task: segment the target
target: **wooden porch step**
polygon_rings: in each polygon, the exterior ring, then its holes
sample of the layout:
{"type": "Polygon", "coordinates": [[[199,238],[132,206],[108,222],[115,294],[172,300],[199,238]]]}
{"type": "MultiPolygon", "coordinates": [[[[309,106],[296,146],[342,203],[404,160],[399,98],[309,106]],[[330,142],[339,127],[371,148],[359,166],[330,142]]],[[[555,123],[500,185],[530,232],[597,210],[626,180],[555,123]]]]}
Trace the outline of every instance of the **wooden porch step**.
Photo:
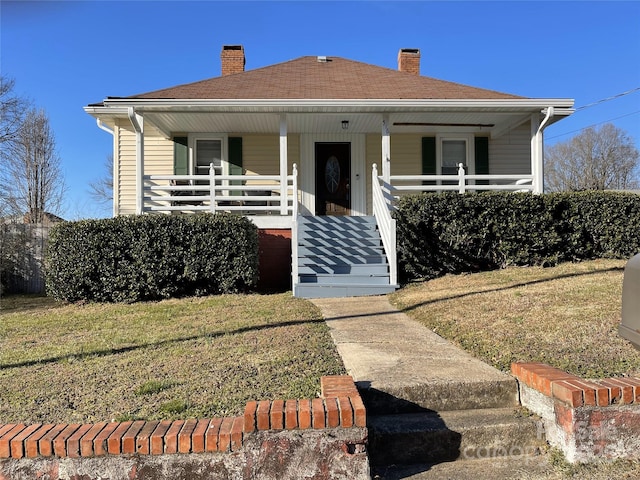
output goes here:
{"type": "Polygon", "coordinates": [[[389,267],[374,217],[300,217],[298,228],[298,277],[294,283],[294,295],[307,298],[343,297],[386,294],[395,290],[396,286],[390,284],[389,267]]]}

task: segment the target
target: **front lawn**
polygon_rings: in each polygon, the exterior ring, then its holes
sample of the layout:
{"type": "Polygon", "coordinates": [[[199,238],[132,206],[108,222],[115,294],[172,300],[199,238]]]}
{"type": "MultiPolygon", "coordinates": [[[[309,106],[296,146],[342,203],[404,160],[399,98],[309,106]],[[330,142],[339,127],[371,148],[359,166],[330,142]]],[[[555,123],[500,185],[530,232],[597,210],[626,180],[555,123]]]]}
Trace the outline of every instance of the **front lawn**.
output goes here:
{"type": "Polygon", "coordinates": [[[518,267],[467,275],[448,275],[434,280],[410,285],[392,295],[391,300],[394,305],[439,334],[486,362],[504,371],[509,371],[511,362],[520,361],[544,362],[579,376],[590,378],[640,374],[640,353],[618,335],[617,328],[621,319],[621,300],[624,260],[597,260],[578,263],[565,263],[553,268],[531,267],[518,267]]]}
{"type": "Polygon", "coordinates": [[[75,305],[57,303],[46,297],[12,296],[0,299],[0,423],[19,422],[90,422],[131,419],[166,419],[236,415],[241,413],[247,401],[265,399],[312,398],[318,394],[320,375],[344,373],[344,368],[319,311],[312,303],[282,295],[227,295],[132,304],[97,304],[75,305]]]}

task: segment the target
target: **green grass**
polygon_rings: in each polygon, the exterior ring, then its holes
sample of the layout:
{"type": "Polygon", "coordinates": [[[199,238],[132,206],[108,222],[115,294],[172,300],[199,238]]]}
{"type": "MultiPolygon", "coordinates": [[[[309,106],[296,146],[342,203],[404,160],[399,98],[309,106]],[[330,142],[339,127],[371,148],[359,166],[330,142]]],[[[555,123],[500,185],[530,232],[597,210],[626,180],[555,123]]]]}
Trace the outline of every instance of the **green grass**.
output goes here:
{"type": "Polygon", "coordinates": [[[319,311],[312,303],[282,295],[227,295],[125,305],[103,304],[72,305],[57,303],[47,297],[13,296],[0,299],[0,422],[91,422],[107,420],[204,417],[240,414],[248,400],[316,397],[321,375],[344,373],[344,368],[319,311]]]}
{"type": "Polygon", "coordinates": [[[624,260],[598,260],[574,264],[566,263],[553,268],[519,267],[467,275],[447,276],[427,282],[410,285],[395,293],[391,299],[396,306],[429,328],[486,362],[504,371],[508,371],[512,362],[521,361],[543,362],[580,376],[591,378],[640,374],[640,353],[618,335],[617,329],[621,319],[621,301],[624,260]]]}

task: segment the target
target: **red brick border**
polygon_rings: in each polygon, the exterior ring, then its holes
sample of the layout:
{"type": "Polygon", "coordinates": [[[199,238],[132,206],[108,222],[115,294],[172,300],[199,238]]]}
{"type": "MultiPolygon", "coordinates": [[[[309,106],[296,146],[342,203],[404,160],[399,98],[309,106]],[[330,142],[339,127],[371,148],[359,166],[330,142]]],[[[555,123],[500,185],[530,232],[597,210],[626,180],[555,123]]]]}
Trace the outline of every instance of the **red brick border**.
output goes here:
{"type": "Polygon", "coordinates": [[[640,379],[633,377],[614,378],[589,381],[542,363],[512,363],[511,368],[512,374],[521,382],[545,395],[561,401],[571,407],[592,406],[605,407],[611,405],[640,404],[640,379]]]}
{"type": "MultiPolygon", "coordinates": [[[[244,437],[256,431],[366,427],[366,410],[351,376],[323,376],[321,380],[321,397],[315,399],[260,401],[247,402],[243,416],[224,418],[152,421],[103,422],[94,424],[32,424],[0,424],[0,458],[47,457],[88,457],[125,454],[154,455],[166,454],[238,451],[242,448],[244,437]]],[[[621,397],[628,398],[629,392],[620,386],[621,397]],[[623,390],[627,396],[622,395],[623,390]]],[[[640,395],[640,381],[638,381],[638,391],[634,395],[640,395]]]]}

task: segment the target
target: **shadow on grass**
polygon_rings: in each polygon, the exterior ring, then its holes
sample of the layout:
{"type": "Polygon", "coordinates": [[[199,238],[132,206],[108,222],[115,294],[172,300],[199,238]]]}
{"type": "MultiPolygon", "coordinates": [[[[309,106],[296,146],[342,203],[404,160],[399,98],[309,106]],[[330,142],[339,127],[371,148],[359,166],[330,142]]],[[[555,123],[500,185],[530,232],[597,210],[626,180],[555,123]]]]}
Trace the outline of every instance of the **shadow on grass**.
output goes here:
{"type": "Polygon", "coordinates": [[[572,273],[557,275],[552,277],[528,281],[490,289],[468,292],[441,298],[434,299],[414,304],[403,308],[403,312],[414,310],[421,307],[447,301],[460,299],[482,294],[505,291],[531,285],[543,284],[549,282],[562,279],[586,276],[611,272],[620,272],[624,271],[624,267],[611,267],[611,268],[586,272],[572,273]]]}
{"type": "Polygon", "coordinates": [[[174,344],[202,339],[213,339],[228,335],[234,335],[280,327],[319,323],[324,322],[324,319],[313,319],[311,320],[298,320],[269,324],[258,325],[239,328],[235,330],[201,334],[146,343],[102,350],[78,353],[72,353],[43,359],[33,360],[29,360],[8,364],[0,364],[0,370],[50,364],[73,359],[83,359],[87,358],[121,354],[147,348],[156,348],[174,344]]]}

